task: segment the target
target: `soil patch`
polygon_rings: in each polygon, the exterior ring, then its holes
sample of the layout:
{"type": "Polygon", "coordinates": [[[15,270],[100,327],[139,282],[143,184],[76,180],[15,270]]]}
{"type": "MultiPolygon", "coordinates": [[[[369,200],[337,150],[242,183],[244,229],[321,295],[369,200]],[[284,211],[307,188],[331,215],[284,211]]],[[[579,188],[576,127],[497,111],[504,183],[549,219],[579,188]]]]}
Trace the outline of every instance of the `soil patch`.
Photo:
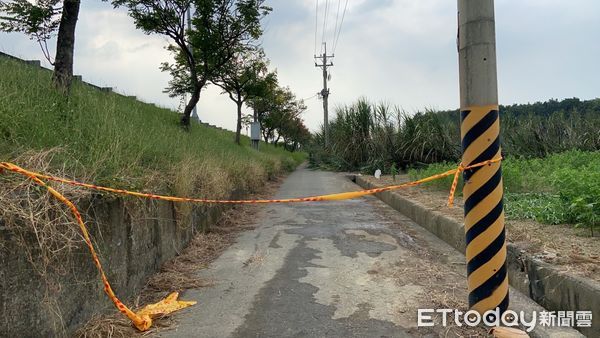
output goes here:
{"type": "MultiPolygon", "coordinates": [[[[588,229],[579,229],[570,224],[552,225],[543,224],[530,220],[524,220],[506,219],[506,225],[508,241],[518,245],[522,249],[533,256],[555,265],[570,273],[600,282],[600,241],[598,237],[590,237],[588,229]]],[[[448,207],[448,191],[441,191],[422,186],[420,187],[412,187],[395,190],[394,193],[418,202],[428,208],[459,221],[463,222],[463,202],[460,196],[455,197],[454,206],[448,207]]],[[[380,179],[368,178],[370,182],[382,186],[386,186],[409,180],[406,175],[396,176],[396,182],[389,176],[384,176],[380,179]]]]}

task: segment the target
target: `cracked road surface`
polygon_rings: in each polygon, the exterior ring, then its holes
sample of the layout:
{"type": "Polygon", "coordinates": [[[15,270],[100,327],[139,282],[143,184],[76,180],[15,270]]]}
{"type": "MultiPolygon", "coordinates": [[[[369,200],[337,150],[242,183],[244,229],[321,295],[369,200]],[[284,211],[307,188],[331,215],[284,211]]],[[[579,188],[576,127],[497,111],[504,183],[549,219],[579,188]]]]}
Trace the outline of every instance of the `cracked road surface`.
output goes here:
{"type": "MultiPolygon", "coordinates": [[[[268,205],[259,212],[254,221],[257,228],[240,234],[238,240],[207,268],[198,273],[216,282],[214,286],[185,292],[182,299],[196,300],[198,304],[176,315],[178,323],[174,329],[160,333],[161,337],[389,337],[438,336],[439,332],[416,327],[417,307],[461,306],[466,296],[464,272],[464,257],[440,240],[372,196],[352,200],[268,205]]],[[[278,191],[276,198],[296,197],[349,191],[361,189],[341,174],[307,169],[302,167],[288,177],[278,191]]]]}

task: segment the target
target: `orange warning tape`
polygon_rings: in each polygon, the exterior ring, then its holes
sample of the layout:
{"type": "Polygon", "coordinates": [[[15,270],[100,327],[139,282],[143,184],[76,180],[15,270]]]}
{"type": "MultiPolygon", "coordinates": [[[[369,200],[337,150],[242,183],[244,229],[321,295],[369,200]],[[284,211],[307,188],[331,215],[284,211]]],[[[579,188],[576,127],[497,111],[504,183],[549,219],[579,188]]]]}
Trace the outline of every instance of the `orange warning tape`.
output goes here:
{"type": "Polygon", "coordinates": [[[137,313],[133,312],[117,298],[107,278],[91,240],[86,226],[80,213],[75,205],[68,199],[56,190],[48,185],[43,180],[53,181],[100,191],[159,200],[180,202],[234,204],[285,203],[327,201],[350,199],[354,198],[421,184],[449,176],[455,174],[449,197],[449,205],[452,205],[459,175],[463,171],[501,161],[502,157],[467,166],[459,165],[458,168],[415,181],[380,188],[300,198],[277,199],[269,200],[224,200],[178,197],[136,192],[94,185],[29,171],[11,163],[5,162],[0,162],[0,172],[4,169],[26,176],[37,184],[45,188],[58,200],[65,204],[70,209],[76,220],[95,265],[99,271],[105,292],[120,312],[127,316],[140,331],[147,331],[151,326],[153,317],[166,314],[196,304],[192,301],[177,301],[178,293],[173,293],[163,300],[155,304],[148,305],[137,313]]]}
{"type": "Polygon", "coordinates": [[[110,284],[90,238],[89,233],[77,208],[71,201],[53,188],[49,186],[34,173],[25,170],[9,163],[0,163],[0,170],[3,168],[9,170],[25,175],[40,186],[44,187],[57,199],[69,207],[77,222],[85,242],[90,252],[93,261],[100,274],[103,286],[105,292],[120,312],[129,318],[137,329],[141,331],[146,331],[152,326],[152,317],[167,314],[182,308],[196,304],[193,302],[177,301],[178,293],[172,293],[165,299],[155,304],[148,305],[136,314],[121,302],[115,294],[110,284]]]}

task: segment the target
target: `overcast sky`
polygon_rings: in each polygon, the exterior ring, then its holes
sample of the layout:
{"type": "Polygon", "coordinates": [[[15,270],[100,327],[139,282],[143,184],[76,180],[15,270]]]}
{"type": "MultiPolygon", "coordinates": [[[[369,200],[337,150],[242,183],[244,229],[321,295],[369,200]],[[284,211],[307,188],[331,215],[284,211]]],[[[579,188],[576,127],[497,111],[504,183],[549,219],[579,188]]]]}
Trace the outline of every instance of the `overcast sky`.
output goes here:
{"type": "MultiPolygon", "coordinates": [[[[459,106],[458,79],[458,64],[456,46],[456,0],[349,0],[331,71],[330,112],[337,105],[348,104],[362,96],[374,101],[385,101],[412,112],[426,108],[453,109],[459,106]]],[[[578,97],[584,99],[600,97],[600,0],[496,0],[496,25],[500,104],[536,102],[554,98],[578,97]]],[[[170,77],[158,69],[160,63],[171,58],[165,48],[169,41],[160,36],[148,36],[136,30],[131,20],[123,10],[115,10],[107,3],[96,0],[83,0],[76,35],[74,73],[83,75],[84,80],[103,86],[115,87],[117,91],[177,110],[181,100],[170,98],[162,92],[170,77]]],[[[273,68],[277,68],[281,85],[288,85],[301,98],[307,98],[308,109],[304,116],[307,125],[314,131],[322,122],[322,103],[314,95],[322,88],[321,70],[314,67],[316,0],[268,0],[274,11],[264,20],[263,46],[273,68]]],[[[202,93],[198,111],[202,120],[231,129],[235,127],[235,105],[213,85],[202,93]]],[[[0,50],[26,59],[43,59],[42,53],[35,42],[20,34],[0,33],[0,50]]],[[[330,8],[325,39],[331,49],[338,1],[328,0],[330,8]]],[[[317,45],[322,41],[323,16],[326,0],[319,0],[317,45]]],[[[341,0],[338,27],[346,0],[341,0]]]]}

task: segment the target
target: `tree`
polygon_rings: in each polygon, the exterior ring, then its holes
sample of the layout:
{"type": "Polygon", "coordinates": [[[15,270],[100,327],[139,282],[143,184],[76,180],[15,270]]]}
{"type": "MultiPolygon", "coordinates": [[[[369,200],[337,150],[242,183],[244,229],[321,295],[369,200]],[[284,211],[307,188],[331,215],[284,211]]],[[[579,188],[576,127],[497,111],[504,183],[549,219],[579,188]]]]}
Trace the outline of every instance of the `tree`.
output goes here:
{"type": "Polygon", "coordinates": [[[276,71],[272,71],[259,78],[253,83],[252,90],[252,94],[247,100],[246,104],[253,109],[254,122],[260,122],[260,116],[273,109],[275,92],[278,90],[278,80],[276,71]]]}
{"type": "Polygon", "coordinates": [[[269,13],[271,9],[263,5],[264,0],[112,0],[113,5],[127,7],[130,15],[134,20],[136,26],[148,34],[160,34],[168,37],[174,43],[168,47],[175,55],[174,63],[163,63],[161,70],[171,72],[172,79],[165,91],[174,97],[188,93],[192,94],[181,117],[181,125],[189,128],[191,112],[199,100],[201,91],[212,79],[216,78],[241,46],[249,45],[262,34],[261,19],[269,13]],[[185,24],[186,11],[193,5],[195,9],[191,22],[192,28],[186,31],[185,24]]]}
{"type": "Polygon", "coordinates": [[[61,91],[68,93],[73,78],[73,63],[76,25],[80,6],[80,0],[40,0],[33,2],[25,0],[14,0],[10,1],[0,1],[0,10],[3,14],[0,18],[0,30],[7,32],[23,32],[38,42],[46,59],[54,66],[53,83],[61,91]],[[56,54],[53,62],[46,43],[56,34],[57,36],[56,54]]]}
{"type": "Polygon", "coordinates": [[[302,101],[298,101],[290,89],[286,87],[284,88],[279,87],[272,91],[265,101],[265,110],[261,112],[258,116],[265,141],[271,140],[272,144],[277,145],[279,141],[284,135],[285,124],[294,119],[299,117],[306,107],[302,101]]]}
{"type": "Polygon", "coordinates": [[[267,74],[267,63],[264,57],[264,53],[262,50],[253,48],[241,48],[231,60],[225,65],[223,70],[212,82],[222,88],[224,93],[227,93],[230,98],[237,106],[237,121],[235,141],[239,146],[240,143],[240,137],[242,126],[242,107],[246,100],[256,95],[260,95],[261,90],[259,80],[267,74]]]}
{"type": "Polygon", "coordinates": [[[310,131],[306,127],[303,122],[301,118],[297,117],[284,121],[280,133],[284,140],[284,148],[287,150],[292,152],[298,149],[300,146],[305,145],[310,141],[311,137],[310,131]]]}

